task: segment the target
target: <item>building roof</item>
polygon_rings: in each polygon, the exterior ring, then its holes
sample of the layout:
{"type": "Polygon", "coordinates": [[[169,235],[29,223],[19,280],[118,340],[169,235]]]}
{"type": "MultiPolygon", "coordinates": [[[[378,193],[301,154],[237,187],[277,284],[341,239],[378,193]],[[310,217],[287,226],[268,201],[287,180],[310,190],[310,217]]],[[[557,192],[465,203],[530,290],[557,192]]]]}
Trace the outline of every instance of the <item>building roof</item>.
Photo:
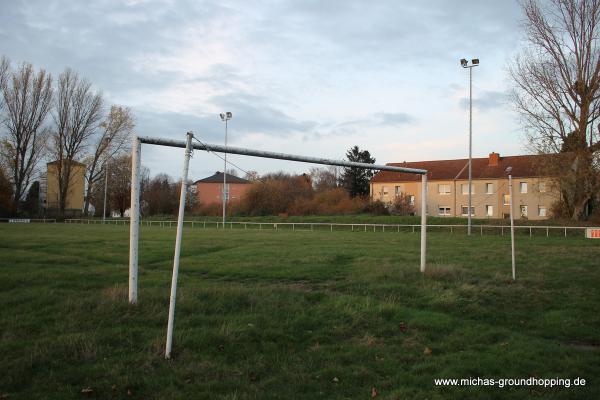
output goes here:
{"type": "MultiPolygon", "coordinates": [[[[85,166],[86,164],[72,160],[69,162],[73,165],[85,166]]],[[[47,165],[54,165],[59,163],[59,160],[55,160],[55,161],[48,162],[47,165]]],[[[63,163],[67,161],[68,160],[63,160],[63,163]]]]}
{"type": "MultiPolygon", "coordinates": [[[[472,179],[493,179],[502,178],[507,176],[506,167],[512,167],[511,173],[513,177],[531,177],[548,176],[547,174],[543,174],[538,167],[544,155],[531,155],[509,156],[501,157],[496,153],[491,153],[489,157],[472,159],[472,179]],[[494,155],[497,160],[497,164],[493,161],[494,155]]],[[[427,175],[429,180],[464,180],[468,179],[468,159],[457,159],[455,160],[443,160],[391,163],[386,165],[424,169],[428,171],[427,175]]],[[[421,181],[421,176],[417,174],[413,174],[390,171],[379,171],[372,179],[372,183],[383,182],[394,182],[417,181],[421,181]]]]}
{"type": "MultiPolygon", "coordinates": [[[[203,183],[223,183],[224,174],[219,171],[213,175],[206,178],[195,181],[194,184],[203,183]]],[[[227,183],[250,184],[251,182],[247,180],[230,174],[226,174],[226,179],[227,183]]]]}

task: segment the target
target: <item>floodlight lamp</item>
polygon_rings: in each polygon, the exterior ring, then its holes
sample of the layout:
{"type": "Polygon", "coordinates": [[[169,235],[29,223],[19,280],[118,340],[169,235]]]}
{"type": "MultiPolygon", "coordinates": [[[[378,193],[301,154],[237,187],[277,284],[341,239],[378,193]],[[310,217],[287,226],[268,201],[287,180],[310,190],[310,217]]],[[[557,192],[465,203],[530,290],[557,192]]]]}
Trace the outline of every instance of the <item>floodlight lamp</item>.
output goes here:
{"type": "Polygon", "coordinates": [[[461,65],[462,67],[466,67],[468,62],[467,61],[467,60],[463,58],[463,59],[460,60],[461,65]]]}
{"type": "Polygon", "coordinates": [[[232,114],[231,112],[227,112],[226,115],[227,119],[231,119],[232,118],[232,114]]]}
{"type": "Polygon", "coordinates": [[[472,59],[472,63],[473,65],[477,65],[479,64],[479,60],[477,57],[476,59],[472,59]]]}
{"type": "Polygon", "coordinates": [[[512,170],[512,167],[510,166],[508,166],[505,171],[508,175],[512,170]]]}
{"type": "Polygon", "coordinates": [[[225,119],[225,114],[224,113],[220,113],[220,117],[222,120],[223,122],[225,119]]]}

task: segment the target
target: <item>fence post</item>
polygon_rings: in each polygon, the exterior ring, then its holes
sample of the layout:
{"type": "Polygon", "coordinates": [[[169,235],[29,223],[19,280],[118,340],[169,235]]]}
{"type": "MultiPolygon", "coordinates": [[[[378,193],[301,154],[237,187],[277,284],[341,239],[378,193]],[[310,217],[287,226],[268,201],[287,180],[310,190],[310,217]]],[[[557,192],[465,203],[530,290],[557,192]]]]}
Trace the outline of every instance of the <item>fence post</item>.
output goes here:
{"type": "Polygon", "coordinates": [[[426,241],[427,219],[427,189],[427,174],[422,174],[422,188],[421,195],[422,199],[421,210],[421,240],[420,269],[423,274],[426,268],[426,241]]]}

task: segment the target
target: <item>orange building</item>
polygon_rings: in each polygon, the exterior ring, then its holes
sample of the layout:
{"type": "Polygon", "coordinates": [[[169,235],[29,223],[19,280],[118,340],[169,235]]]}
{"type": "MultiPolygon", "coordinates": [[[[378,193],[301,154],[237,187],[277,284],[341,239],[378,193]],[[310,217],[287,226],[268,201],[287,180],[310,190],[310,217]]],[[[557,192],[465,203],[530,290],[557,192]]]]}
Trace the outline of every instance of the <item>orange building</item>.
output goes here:
{"type": "MultiPolygon", "coordinates": [[[[216,172],[214,175],[194,182],[196,189],[198,203],[204,205],[214,203],[222,203],[223,195],[223,182],[224,174],[221,172],[216,172]]],[[[229,194],[228,199],[229,202],[233,202],[241,200],[244,196],[246,192],[251,186],[251,182],[245,179],[228,174],[227,173],[226,178],[227,185],[226,189],[229,194]]]]}

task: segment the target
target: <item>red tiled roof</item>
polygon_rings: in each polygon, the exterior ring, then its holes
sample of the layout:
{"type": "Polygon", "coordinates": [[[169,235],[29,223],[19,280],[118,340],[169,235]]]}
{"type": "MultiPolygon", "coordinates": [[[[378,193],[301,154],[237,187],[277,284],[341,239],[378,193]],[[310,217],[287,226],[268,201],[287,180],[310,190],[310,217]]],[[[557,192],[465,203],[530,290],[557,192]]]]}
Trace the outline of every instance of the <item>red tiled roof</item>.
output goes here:
{"type": "MultiPolygon", "coordinates": [[[[483,158],[472,158],[472,179],[490,179],[507,177],[506,168],[512,166],[511,172],[513,177],[530,177],[547,176],[539,171],[537,166],[543,155],[523,155],[519,156],[510,156],[500,157],[497,165],[491,166],[489,157],[483,158]]],[[[468,159],[459,159],[455,160],[444,160],[392,163],[386,164],[388,165],[424,169],[428,171],[427,175],[429,180],[441,180],[468,179],[468,159]]],[[[389,171],[379,171],[372,179],[373,183],[382,182],[421,181],[421,175],[389,171]]]]}

